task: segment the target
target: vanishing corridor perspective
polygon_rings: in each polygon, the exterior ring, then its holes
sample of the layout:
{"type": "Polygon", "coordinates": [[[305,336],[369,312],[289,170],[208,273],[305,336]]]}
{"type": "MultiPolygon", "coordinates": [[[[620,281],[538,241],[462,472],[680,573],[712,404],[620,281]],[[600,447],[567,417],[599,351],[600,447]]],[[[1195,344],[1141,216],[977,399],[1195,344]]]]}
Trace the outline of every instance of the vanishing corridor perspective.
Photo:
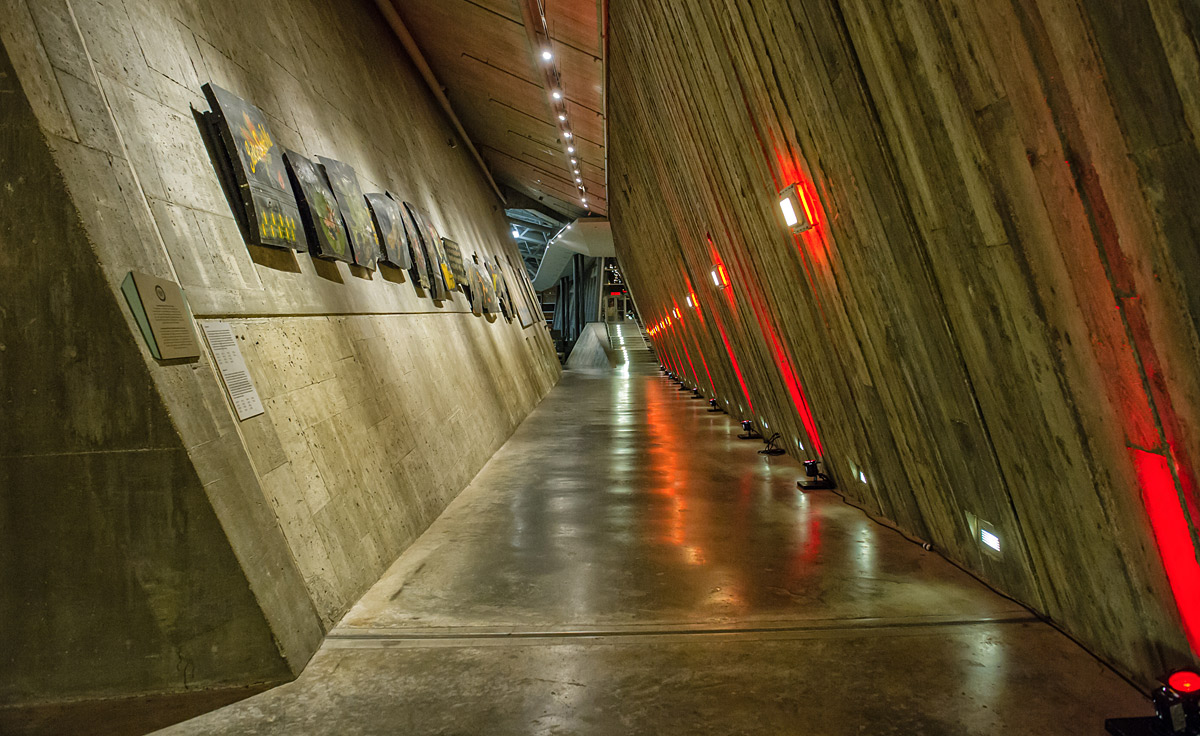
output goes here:
{"type": "Polygon", "coordinates": [[[1192,0],[44,0],[0,0],[0,467],[0,734],[286,733],[357,734],[1200,734],[1200,76],[1200,6],[1192,0]]]}

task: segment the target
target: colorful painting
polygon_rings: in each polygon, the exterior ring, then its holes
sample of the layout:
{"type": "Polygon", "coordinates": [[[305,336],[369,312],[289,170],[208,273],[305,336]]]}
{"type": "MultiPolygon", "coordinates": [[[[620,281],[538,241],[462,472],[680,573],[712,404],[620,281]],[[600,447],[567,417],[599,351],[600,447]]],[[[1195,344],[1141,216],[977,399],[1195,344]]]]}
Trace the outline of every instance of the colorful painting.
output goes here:
{"type": "Polygon", "coordinates": [[[370,211],[354,170],[351,166],[339,161],[318,155],[317,160],[324,167],[327,177],[340,208],[344,222],[349,233],[355,264],[368,269],[374,269],[379,255],[380,245],[370,211]]]}
{"type": "Polygon", "coordinates": [[[304,156],[289,150],[284,155],[287,171],[303,205],[302,218],[312,254],[322,258],[354,262],[349,240],[338,203],[322,169],[304,156]]]}
{"type": "Polygon", "coordinates": [[[481,272],[487,282],[488,287],[487,292],[488,301],[485,306],[488,312],[492,314],[503,314],[500,303],[499,280],[499,272],[492,260],[485,256],[482,263],[481,272]]]}
{"type": "Polygon", "coordinates": [[[205,84],[202,88],[212,110],[204,115],[213,125],[216,139],[226,158],[219,169],[231,173],[239,195],[241,208],[235,207],[235,214],[248,241],[254,245],[303,250],[308,247],[296,198],[289,185],[281,148],[272,134],[264,113],[254,105],[213,84],[205,84]]]}
{"type": "Polygon", "coordinates": [[[482,315],[484,289],[479,270],[473,262],[467,262],[465,265],[466,277],[464,281],[464,292],[470,301],[472,313],[476,316],[482,315]]]}
{"type": "Polygon", "coordinates": [[[410,269],[412,265],[399,203],[387,193],[373,193],[365,195],[369,206],[378,237],[383,246],[382,261],[400,269],[410,269]]]}
{"type": "Polygon", "coordinates": [[[447,258],[450,270],[456,282],[462,283],[466,281],[467,275],[465,269],[461,248],[455,241],[446,238],[442,238],[442,246],[447,258]]]}
{"type": "Polygon", "coordinates": [[[428,263],[428,258],[419,234],[419,227],[413,219],[408,203],[401,203],[401,220],[404,226],[405,238],[411,258],[412,264],[410,271],[414,284],[418,285],[427,293],[431,293],[430,269],[428,263]]]}
{"type": "Polygon", "coordinates": [[[423,246],[427,259],[431,295],[435,300],[444,301],[450,299],[450,289],[454,288],[453,276],[450,272],[445,253],[441,250],[441,238],[421,209],[405,201],[404,206],[423,246]]]}

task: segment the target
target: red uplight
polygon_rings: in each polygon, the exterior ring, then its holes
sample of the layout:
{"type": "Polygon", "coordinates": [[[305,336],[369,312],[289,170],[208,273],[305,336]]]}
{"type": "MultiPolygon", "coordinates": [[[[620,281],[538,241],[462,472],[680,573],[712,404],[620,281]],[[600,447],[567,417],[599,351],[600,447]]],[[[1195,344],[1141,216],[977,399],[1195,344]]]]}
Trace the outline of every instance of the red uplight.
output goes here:
{"type": "Polygon", "coordinates": [[[1196,693],[1200,693],[1200,674],[1188,671],[1180,671],[1172,674],[1168,679],[1168,686],[1173,690],[1180,694],[1196,693]]]}

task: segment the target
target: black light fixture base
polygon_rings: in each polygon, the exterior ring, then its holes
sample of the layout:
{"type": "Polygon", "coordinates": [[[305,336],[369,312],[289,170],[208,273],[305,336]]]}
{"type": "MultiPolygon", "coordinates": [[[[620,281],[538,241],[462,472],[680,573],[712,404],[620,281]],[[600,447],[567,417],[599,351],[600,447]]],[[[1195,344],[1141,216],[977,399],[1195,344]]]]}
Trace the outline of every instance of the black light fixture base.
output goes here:
{"type": "Polygon", "coordinates": [[[817,478],[810,478],[797,481],[797,487],[803,491],[828,490],[836,489],[836,485],[831,478],[825,476],[817,478]]]}
{"type": "Polygon", "coordinates": [[[1106,719],[1105,724],[1105,731],[1113,736],[1172,736],[1171,732],[1166,730],[1161,726],[1158,717],[1124,718],[1106,719]]]}

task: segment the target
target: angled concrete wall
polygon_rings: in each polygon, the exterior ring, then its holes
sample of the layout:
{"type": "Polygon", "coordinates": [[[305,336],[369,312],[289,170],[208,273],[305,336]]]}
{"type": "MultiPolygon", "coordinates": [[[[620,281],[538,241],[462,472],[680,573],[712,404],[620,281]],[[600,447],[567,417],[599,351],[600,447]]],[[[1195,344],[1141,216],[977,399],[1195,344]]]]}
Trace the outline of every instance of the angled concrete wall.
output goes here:
{"type": "Polygon", "coordinates": [[[1050,0],[988,2],[685,0],[671,4],[634,0],[611,5],[611,172],[615,239],[626,275],[663,360],[736,413],[780,433],[792,454],[823,457],[845,494],[1053,620],[1112,664],[1144,683],[1200,653],[1200,573],[1195,460],[1200,453],[1200,277],[1195,245],[1200,219],[1197,17],[1193,7],[1175,0],[1080,4],[1050,0]],[[783,222],[776,192],[798,183],[817,227],[793,236],[783,222]],[[975,518],[989,522],[1002,542],[998,556],[980,544],[975,518]],[[715,286],[710,272],[719,265],[728,273],[729,289],[715,286]]]}
{"type": "Polygon", "coordinates": [[[0,294],[5,424],[20,429],[1,443],[3,489],[0,602],[6,623],[0,644],[0,702],[20,702],[167,692],[279,680],[301,669],[327,629],[451,500],[554,384],[560,371],[545,326],[474,317],[462,295],[440,305],[420,296],[400,273],[368,272],[244,244],[199,132],[193,110],[206,108],[199,85],[212,81],[261,106],[281,144],[308,154],[333,156],[354,166],[366,191],[389,190],[427,209],[440,230],[472,252],[521,260],[507,237],[502,208],[371,2],[311,0],[2,0],[0,38],[12,66],[4,76],[2,259],[12,285],[0,294]],[[267,413],[236,422],[207,353],[196,363],[162,364],[151,358],[116,288],[131,268],[179,281],[197,319],[231,322],[267,413]]]}

